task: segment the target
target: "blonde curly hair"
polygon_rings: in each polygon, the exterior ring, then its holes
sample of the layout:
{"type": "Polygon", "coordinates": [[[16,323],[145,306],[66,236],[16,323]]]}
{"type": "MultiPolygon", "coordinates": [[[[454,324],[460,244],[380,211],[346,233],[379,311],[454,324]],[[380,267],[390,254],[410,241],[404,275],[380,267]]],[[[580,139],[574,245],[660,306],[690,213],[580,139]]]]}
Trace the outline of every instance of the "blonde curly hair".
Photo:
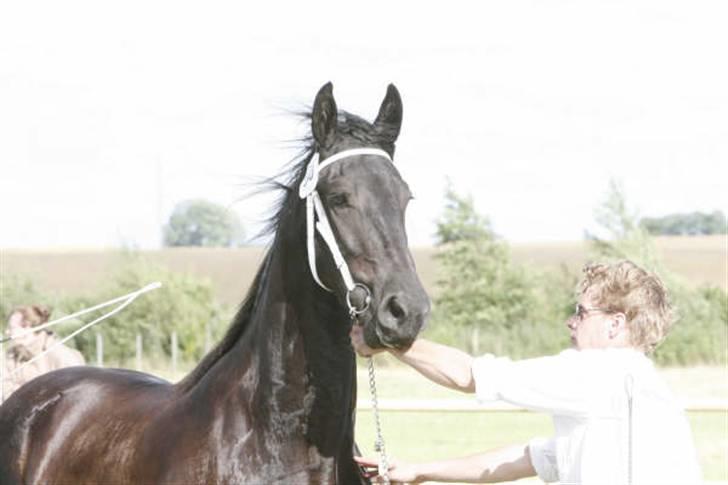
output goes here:
{"type": "Polygon", "coordinates": [[[674,312],[668,297],[667,289],[657,276],[646,271],[630,261],[624,260],[612,264],[590,263],[583,267],[584,277],[577,287],[577,296],[588,294],[594,305],[611,312],[619,312],[625,315],[632,345],[650,353],[664,340],[675,320],[674,312]]]}

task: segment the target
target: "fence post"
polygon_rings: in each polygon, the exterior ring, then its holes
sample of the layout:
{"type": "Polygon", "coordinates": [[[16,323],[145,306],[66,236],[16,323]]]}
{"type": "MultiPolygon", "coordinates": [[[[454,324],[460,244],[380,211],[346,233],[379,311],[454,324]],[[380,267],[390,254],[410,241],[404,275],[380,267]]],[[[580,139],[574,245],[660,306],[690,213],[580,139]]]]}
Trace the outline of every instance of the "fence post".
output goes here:
{"type": "Polygon", "coordinates": [[[478,354],[479,356],[479,341],[480,343],[479,334],[479,328],[475,327],[471,335],[471,342],[472,354],[477,356],[478,354]]]}
{"type": "Polygon", "coordinates": [[[104,366],[103,358],[104,354],[103,343],[103,337],[101,332],[96,332],[96,352],[97,366],[100,367],[104,366]]]}
{"type": "Polygon", "coordinates": [[[211,333],[209,321],[205,326],[204,347],[204,353],[207,354],[211,349],[212,342],[211,341],[211,333]]]}
{"type": "Polygon", "coordinates": [[[136,370],[141,372],[142,368],[143,349],[142,342],[142,338],[141,334],[136,334],[136,370]]]}
{"type": "Polygon", "coordinates": [[[173,379],[176,379],[177,368],[178,346],[177,332],[173,330],[171,337],[171,347],[172,367],[173,379]]]}

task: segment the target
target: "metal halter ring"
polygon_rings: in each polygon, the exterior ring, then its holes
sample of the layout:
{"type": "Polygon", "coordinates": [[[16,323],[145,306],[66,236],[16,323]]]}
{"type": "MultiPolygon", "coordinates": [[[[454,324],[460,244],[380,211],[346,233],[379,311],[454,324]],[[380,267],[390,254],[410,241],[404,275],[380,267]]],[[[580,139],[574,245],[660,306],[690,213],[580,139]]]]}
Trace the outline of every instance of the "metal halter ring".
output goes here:
{"type": "Polygon", "coordinates": [[[360,283],[355,283],[353,288],[347,291],[346,296],[346,302],[349,309],[349,312],[352,317],[363,313],[368,310],[371,300],[371,292],[367,286],[360,283]],[[364,290],[366,294],[364,301],[364,306],[360,309],[355,308],[351,301],[351,295],[355,290],[356,288],[360,288],[364,290]]]}

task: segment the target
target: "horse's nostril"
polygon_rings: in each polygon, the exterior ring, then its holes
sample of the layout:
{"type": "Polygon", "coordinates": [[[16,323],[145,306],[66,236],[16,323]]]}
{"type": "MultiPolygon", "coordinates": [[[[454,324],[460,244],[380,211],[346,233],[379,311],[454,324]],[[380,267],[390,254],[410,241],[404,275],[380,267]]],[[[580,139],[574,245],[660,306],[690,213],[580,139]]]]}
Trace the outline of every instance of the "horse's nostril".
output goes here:
{"type": "Polygon", "coordinates": [[[393,317],[399,322],[399,321],[403,320],[406,315],[406,311],[404,307],[399,303],[396,297],[391,297],[389,301],[387,306],[388,310],[393,317]]]}

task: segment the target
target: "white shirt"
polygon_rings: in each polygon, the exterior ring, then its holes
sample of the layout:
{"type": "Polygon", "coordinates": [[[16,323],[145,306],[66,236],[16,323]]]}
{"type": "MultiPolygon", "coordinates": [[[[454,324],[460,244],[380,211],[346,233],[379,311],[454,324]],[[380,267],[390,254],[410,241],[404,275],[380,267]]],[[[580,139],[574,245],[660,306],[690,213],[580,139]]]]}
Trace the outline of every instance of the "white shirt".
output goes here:
{"type": "Polygon", "coordinates": [[[554,356],[517,361],[486,355],[474,360],[472,370],[478,399],[482,401],[500,400],[532,410],[546,412],[553,416],[555,435],[547,439],[538,438],[528,443],[531,460],[540,478],[547,482],[558,481],[563,484],[600,485],[687,485],[701,483],[700,472],[689,426],[684,413],[656,371],[652,362],[641,352],[631,349],[575,350],[571,349],[554,356]]]}

